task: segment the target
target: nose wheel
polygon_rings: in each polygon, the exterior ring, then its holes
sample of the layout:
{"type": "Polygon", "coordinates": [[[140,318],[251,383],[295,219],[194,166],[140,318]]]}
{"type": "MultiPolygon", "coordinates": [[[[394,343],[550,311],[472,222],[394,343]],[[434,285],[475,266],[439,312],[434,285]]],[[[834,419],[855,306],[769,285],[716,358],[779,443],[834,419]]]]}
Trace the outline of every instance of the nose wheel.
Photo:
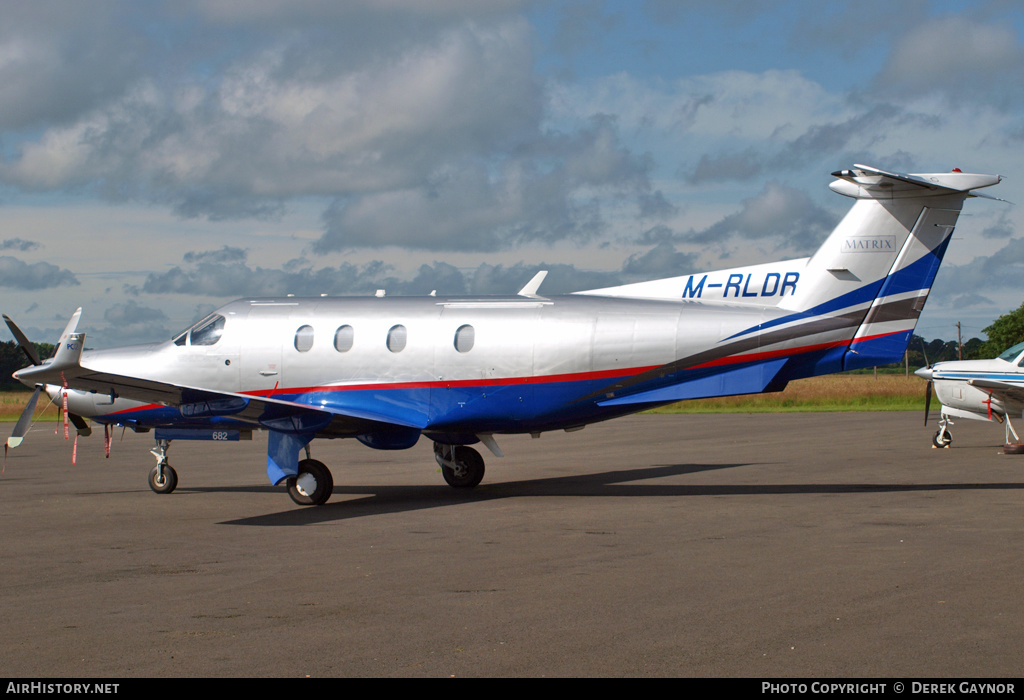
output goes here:
{"type": "Polygon", "coordinates": [[[933,437],[932,441],[933,447],[941,449],[949,447],[952,441],[952,437],[951,432],[946,427],[953,422],[943,417],[939,422],[939,429],[933,437]]]}
{"type": "Polygon", "coordinates": [[[174,469],[169,464],[167,456],[170,440],[160,440],[151,452],[157,460],[157,464],[150,472],[148,482],[151,489],[157,494],[169,494],[175,490],[177,483],[177,475],[174,469]]]}

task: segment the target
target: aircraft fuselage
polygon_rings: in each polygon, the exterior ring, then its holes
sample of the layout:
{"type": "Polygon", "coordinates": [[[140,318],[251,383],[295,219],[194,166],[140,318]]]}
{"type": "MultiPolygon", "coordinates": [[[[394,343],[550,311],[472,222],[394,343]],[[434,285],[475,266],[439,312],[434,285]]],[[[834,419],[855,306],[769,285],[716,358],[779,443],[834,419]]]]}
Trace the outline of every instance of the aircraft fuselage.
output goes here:
{"type": "MultiPolygon", "coordinates": [[[[724,315],[719,307],[685,302],[564,296],[548,298],[482,298],[394,297],[237,300],[215,312],[225,320],[216,340],[184,336],[159,344],[83,353],[82,361],[92,369],[221,392],[284,399],[317,407],[330,406],[356,411],[383,403],[393,408],[395,417],[418,416],[426,432],[533,432],[570,427],[646,408],[642,405],[601,407],[601,403],[618,395],[658,385],[657,375],[636,383],[636,376],[706,349],[723,339],[782,314],[772,307],[733,307],[724,315]]],[[[69,410],[107,422],[124,422],[130,425],[160,425],[164,413],[168,424],[182,424],[180,411],[116,398],[98,388],[95,393],[71,391],[69,410]]]]}

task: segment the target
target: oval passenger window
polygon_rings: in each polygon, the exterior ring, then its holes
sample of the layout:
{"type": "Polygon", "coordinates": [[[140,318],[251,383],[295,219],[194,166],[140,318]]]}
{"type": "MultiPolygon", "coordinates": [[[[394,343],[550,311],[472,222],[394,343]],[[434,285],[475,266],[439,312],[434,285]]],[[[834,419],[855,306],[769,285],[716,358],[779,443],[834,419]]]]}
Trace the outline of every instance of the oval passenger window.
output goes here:
{"type": "Polygon", "coordinates": [[[301,352],[307,352],[313,347],[314,333],[313,328],[309,325],[302,325],[296,332],[294,342],[295,349],[301,352]]]}
{"type": "Polygon", "coordinates": [[[473,326],[467,324],[459,327],[455,333],[454,344],[457,351],[461,353],[467,353],[473,348],[475,341],[475,330],[473,326]]]}
{"type": "Polygon", "coordinates": [[[394,325],[389,331],[387,337],[387,349],[393,353],[401,352],[405,348],[407,341],[407,331],[404,325],[394,325]]]}
{"type": "Polygon", "coordinates": [[[343,325],[337,329],[334,340],[334,347],[339,352],[347,352],[353,347],[354,339],[354,330],[352,326],[348,325],[343,325]]]}

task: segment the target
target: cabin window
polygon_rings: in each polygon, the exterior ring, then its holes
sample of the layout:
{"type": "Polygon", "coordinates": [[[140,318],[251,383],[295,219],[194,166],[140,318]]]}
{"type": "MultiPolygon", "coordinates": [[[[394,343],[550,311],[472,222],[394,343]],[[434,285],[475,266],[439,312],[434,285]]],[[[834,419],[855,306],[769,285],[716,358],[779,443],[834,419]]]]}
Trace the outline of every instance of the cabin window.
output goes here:
{"type": "Polygon", "coordinates": [[[216,314],[201,321],[192,328],[190,335],[190,344],[194,346],[198,345],[203,346],[210,346],[216,344],[222,336],[225,323],[225,317],[216,314]]]}
{"type": "Polygon", "coordinates": [[[455,333],[454,342],[454,346],[457,351],[461,353],[467,353],[473,348],[475,341],[475,330],[473,326],[467,324],[459,327],[455,333]]]}
{"type": "Polygon", "coordinates": [[[343,325],[338,328],[335,334],[334,341],[334,347],[339,352],[348,352],[353,347],[354,339],[354,330],[352,326],[348,325],[343,325]]]}
{"type": "Polygon", "coordinates": [[[294,340],[294,347],[300,352],[307,352],[313,347],[314,333],[312,326],[308,325],[304,325],[297,329],[294,340]]]}
{"type": "Polygon", "coordinates": [[[407,341],[407,331],[405,326],[401,325],[395,325],[388,331],[386,344],[389,351],[396,353],[400,352],[405,348],[407,341]]]}

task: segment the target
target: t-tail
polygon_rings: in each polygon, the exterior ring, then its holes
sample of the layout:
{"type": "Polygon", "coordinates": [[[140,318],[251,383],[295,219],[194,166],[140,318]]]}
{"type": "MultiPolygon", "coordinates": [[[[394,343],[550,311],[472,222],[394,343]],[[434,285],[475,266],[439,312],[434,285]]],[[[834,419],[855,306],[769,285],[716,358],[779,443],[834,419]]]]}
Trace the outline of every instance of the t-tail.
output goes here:
{"type": "Polygon", "coordinates": [[[898,174],[856,164],[853,169],[832,173],[838,179],[829,186],[838,193],[856,199],[855,204],[801,271],[799,284],[791,295],[781,299],[777,307],[807,319],[829,319],[833,326],[849,325],[849,341],[842,356],[842,371],[901,361],[947,248],[965,198],[978,195],[972,190],[997,184],[1001,178],[997,175],[969,174],[957,170],[948,173],[898,174]]]}
{"type": "Polygon", "coordinates": [[[973,191],[999,183],[1000,176],[959,172],[912,174],[893,173],[857,164],[852,169],[835,172],[831,189],[857,201],[812,257],[689,275],[584,293],[633,298],[679,299],[706,305],[748,306],[761,309],[761,322],[727,333],[712,351],[678,361],[675,365],[685,367],[710,361],[735,365],[747,362],[791,360],[777,370],[776,385],[798,378],[901,361],[947,248],[965,198],[987,196],[973,191]]]}

